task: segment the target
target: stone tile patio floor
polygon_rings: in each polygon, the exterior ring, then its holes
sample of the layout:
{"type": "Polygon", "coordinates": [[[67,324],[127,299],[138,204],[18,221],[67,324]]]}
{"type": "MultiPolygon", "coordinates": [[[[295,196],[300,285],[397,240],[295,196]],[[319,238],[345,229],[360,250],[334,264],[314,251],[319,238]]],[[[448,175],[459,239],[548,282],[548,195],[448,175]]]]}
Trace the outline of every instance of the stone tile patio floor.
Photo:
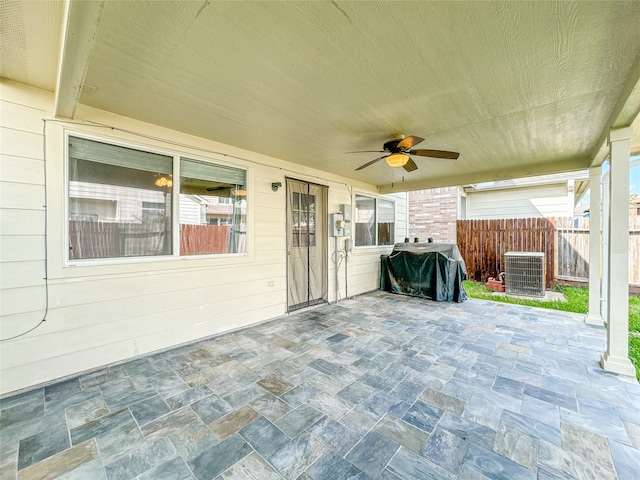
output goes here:
{"type": "Polygon", "coordinates": [[[256,326],[108,368],[0,401],[1,479],[217,479],[303,479],[328,480],[353,479],[635,479],[640,478],[640,387],[635,380],[603,372],[597,364],[605,343],[605,329],[585,325],[580,315],[474,300],[452,305],[375,291],[335,305],[327,305],[256,326]]]}

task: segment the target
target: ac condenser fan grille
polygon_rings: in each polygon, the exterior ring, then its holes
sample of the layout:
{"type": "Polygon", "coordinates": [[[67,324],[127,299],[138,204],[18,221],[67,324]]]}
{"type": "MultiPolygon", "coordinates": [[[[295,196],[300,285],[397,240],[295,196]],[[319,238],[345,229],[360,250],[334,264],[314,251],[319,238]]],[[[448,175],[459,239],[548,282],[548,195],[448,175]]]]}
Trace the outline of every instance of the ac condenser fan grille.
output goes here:
{"type": "Polygon", "coordinates": [[[534,252],[507,252],[505,255],[505,285],[507,294],[530,296],[544,297],[545,293],[545,270],[544,253],[534,252]]]}

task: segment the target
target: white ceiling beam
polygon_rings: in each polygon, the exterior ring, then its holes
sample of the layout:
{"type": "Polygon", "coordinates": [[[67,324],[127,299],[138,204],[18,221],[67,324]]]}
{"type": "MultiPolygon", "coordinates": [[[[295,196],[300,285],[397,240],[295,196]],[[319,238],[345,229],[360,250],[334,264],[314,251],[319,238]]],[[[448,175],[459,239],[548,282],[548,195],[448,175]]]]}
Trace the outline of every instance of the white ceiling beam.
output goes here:
{"type": "Polygon", "coordinates": [[[422,180],[403,182],[396,182],[389,184],[378,186],[379,193],[385,194],[427,189],[485,182],[506,179],[520,178],[530,176],[573,171],[585,169],[589,166],[591,159],[587,157],[582,157],[550,164],[541,164],[522,166],[508,170],[503,169],[480,172],[472,172],[467,174],[444,177],[429,178],[422,180]]]}
{"type": "MultiPolygon", "coordinates": [[[[640,57],[638,57],[635,63],[616,103],[601,133],[595,148],[591,155],[593,159],[591,166],[600,166],[608,156],[609,150],[607,140],[612,128],[623,128],[631,126],[634,121],[640,112],[640,57]]],[[[640,132],[635,132],[634,138],[640,135],[640,132]]]]}
{"type": "Polygon", "coordinates": [[[85,77],[89,63],[89,59],[97,34],[100,17],[105,1],[92,1],[68,0],[66,6],[63,35],[57,79],[55,105],[55,113],[56,117],[70,118],[74,117],[76,107],[79,101],[85,77]]]}

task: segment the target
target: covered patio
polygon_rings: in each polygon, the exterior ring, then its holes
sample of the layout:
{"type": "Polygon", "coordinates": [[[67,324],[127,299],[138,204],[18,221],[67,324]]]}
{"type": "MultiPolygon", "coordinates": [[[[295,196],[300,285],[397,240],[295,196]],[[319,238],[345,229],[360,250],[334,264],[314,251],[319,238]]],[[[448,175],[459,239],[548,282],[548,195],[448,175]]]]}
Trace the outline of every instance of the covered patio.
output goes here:
{"type": "Polygon", "coordinates": [[[4,0],[0,72],[1,195],[0,297],[0,477],[12,479],[325,479],[634,478],[640,469],[640,392],[628,354],[628,159],[640,150],[640,39],[638,2],[410,2],[370,1],[279,2],[4,0]],[[592,187],[602,182],[605,162],[610,166],[605,189],[592,188],[591,217],[591,254],[590,303],[588,317],[471,300],[453,305],[373,292],[380,279],[379,259],[409,232],[407,191],[551,173],[589,169],[592,187]],[[226,254],[181,255],[183,213],[196,185],[245,210],[246,251],[231,248],[226,254]],[[77,257],[73,249],[73,222],[123,223],[151,221],[163,212],[162,249],[146,253],[77,257]],[[146,187],[132,202],[130,170],[137,170],[146,187]],[[306,276],[291,275],[295,254],[307,265],[306,276]],[[103,174],[77,178],[73,172],[84,164],[103,174]],[[303,303],[289,297],[291,284],[308,294],[303,303]],[[297,306],[326,302],[320,307],[285,316],[297,306]],[[407,137],[399,165],[389,161],[407,137]],[[313,249],[319,281],[309,275],[313,249]],[[371,235],[358,243],[357,224],[371,235]]]}
{"type": "Polygon", "coordinates": [[[379,291],[309,310],[107,368],[1,400],[2,478],[129,479],[349,479],[569,479],[574,478],[633,479],[640,470],[640,385],[630,377],[605,372],[598,364],[607,337],[604,327],[585,324],[581,315],[469,299],[461,304],[439,303],[379,291]]]}

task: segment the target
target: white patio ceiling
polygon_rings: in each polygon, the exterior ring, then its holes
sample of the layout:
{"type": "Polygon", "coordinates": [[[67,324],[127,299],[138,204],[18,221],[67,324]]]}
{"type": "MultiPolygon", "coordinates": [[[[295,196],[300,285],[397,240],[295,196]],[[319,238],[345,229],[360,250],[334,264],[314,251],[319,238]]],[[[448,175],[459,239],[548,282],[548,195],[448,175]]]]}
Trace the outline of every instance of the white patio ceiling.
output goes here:
{"type": "Polygon", "coordinates": [[[140,1],[70,2],[68,24],[64,3],[54,1],[32,2],[2,0],[2,35],[0,76],[58,93],[58,113],[66,117],[80,103],[376,185],[384,192],[463,184],[580,169],[601,161],[609,126],[629,126],[640,109],[640,2],[390,2],[345,2],[140,1]],[[376,157],[376,153],[345,154],[353,150],[378,150],[389,135],[398,132],[425,137],[420,147],[460,151],[460,158],[454,161],[415,157],[419,170],[409,173],[387,166],[384,161],[356,173],[355,168],[376,157]]]}

